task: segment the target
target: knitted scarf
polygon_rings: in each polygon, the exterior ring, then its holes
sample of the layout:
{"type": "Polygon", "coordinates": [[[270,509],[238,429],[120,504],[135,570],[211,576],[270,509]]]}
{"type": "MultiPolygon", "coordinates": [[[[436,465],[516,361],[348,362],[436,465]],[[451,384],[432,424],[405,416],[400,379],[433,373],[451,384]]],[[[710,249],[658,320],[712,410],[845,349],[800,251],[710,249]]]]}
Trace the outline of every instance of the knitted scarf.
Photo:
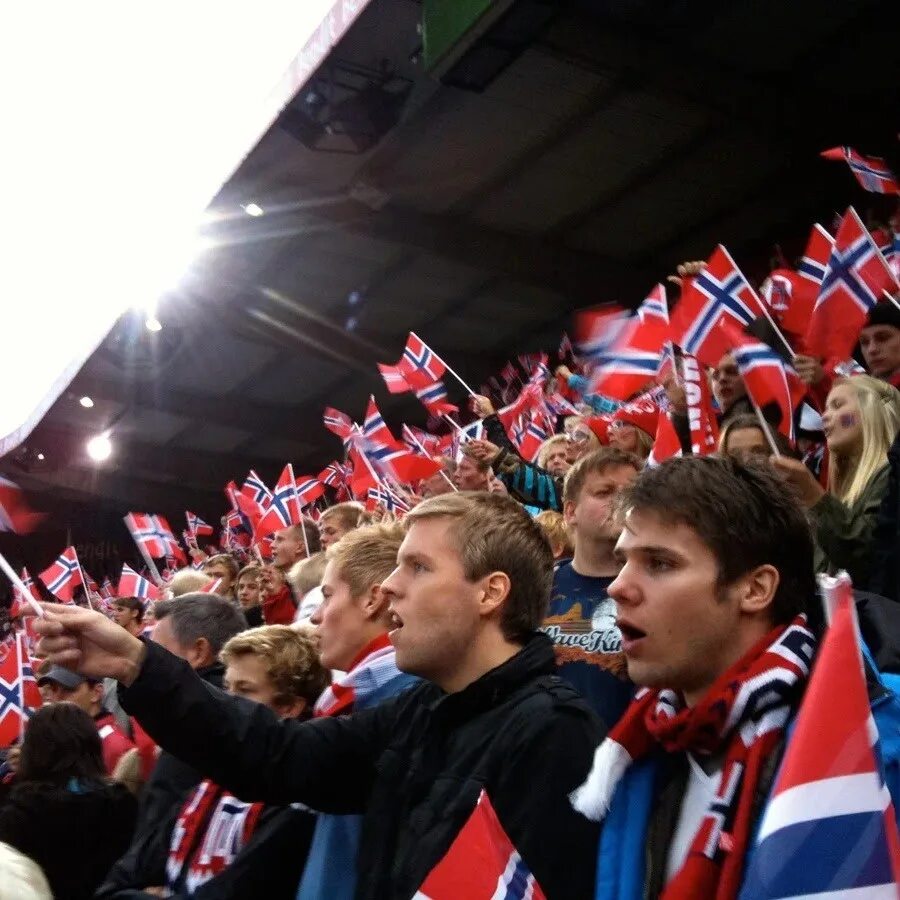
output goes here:
{"type": "Polygon", "coordinates": [[[357,700],[365,697],[397,675],[396,657],[394,648],[386,633],[376,638],[365,647],[352,662],[348,672],[337,677],[322,693],[315,704],[314,716],[332,716],[349,714],[357,700]]]}
{"type": "Polygon", "coordinates": [[[774,629],[720,677],[696,707],[685,707],[682,696],[671,690],[641,690],[623,716],[596,751],[591,771],[585,783],[572,794],[572,805],[590,819],[601,820],[608,811],[617,784],[631,763],[659,751],[670,753],[689,752],[697,756],[724,756],[724,761],[716,795],[698,829],[684,864],[663,890],[662,900],[694,900],[699,897],[720,900],[733,900],[739,893],[745,856],[753,824],[751,820],[754,791],[762,765],[780,743],[784,728],[807,679],[816,644],[803,616],[798,616],[791,624],[774,629]]]}
{"type": "Polygon", "coordinates": [[[172,832],[166,866],[167,888],[193,896],[195,891],[227,868],[249,842],[265,804],[243,802],[208,780],[203,780],[189,797],[182,808],[172,832]]]}

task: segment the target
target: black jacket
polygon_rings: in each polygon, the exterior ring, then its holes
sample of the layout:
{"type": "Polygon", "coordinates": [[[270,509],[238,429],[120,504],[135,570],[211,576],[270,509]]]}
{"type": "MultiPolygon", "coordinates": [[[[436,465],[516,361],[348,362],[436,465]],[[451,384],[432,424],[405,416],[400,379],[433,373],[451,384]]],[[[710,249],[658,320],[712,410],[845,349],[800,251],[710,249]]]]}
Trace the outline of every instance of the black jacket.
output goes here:
{"type": "Polygon", "coordinates": [[[121,702],[158,742],[243,799],[279,804],[298,801],[325,812],[337,814],[365,813],[358,863],[358,898],[410,898],[445,852],[474,808],[481,789],[485,788],[505,829],[550,899],[592,897],[599,827],[573,811],[567,795],[584,780],[604,731],[598,719],[572,688],[556,676],[552,644],[544,635],[533,635],[519,653],[460,692],[450,695],[426,682],[374,708],[345,717],[322,717],[306,723],[282,722],[267,708],[208,688],[183,662],[149,641],[142,671],[130,688],[119,687],[121,702]]]}
{"type": "Polygon", "coordinates": [[[0,840],[16,848],[39,864],[47,877],[55,900],[80,900],[91,897],[114,861],[127,848],[135,822],[138,802],[124,786],[112,783],[83,788],[78,792],[45,784],[23,783],[15,786],[0,810],[0,840]]]}
{"type": "MultiPolygon", "coordinates": [[[[233,862],[222,872],[192,893],[178,892],[168,895],[175,900],[189,897],[193,900],[225,900],[264,897],[268,900],[294,900],[311,841],[315,819],[312,813],[286,806],[265,808],[248,843],[233,862]]],[[[133,844],[129,854],[113,866],[94,900],[142,900],[150,897],[142,888],[166,885],[166,867],[174,822],[170,820],[147,832],[133,844]]]]}
{"type": "MultiPolygon", "coordinates": [[[[161,822],[171,819],[176,815],[188,793],[199,784],[203,777],[201,773],[171,753],[162,751],[159,755],[150,778],[141,792],[136,839],[140,839],[147,830],[152,830],[161,822]]],[[[197,674],[206,682],[216,687],[221,687],[224,674],[224,665],[217,663],[211,666],[198,670],[197,674]]]]}

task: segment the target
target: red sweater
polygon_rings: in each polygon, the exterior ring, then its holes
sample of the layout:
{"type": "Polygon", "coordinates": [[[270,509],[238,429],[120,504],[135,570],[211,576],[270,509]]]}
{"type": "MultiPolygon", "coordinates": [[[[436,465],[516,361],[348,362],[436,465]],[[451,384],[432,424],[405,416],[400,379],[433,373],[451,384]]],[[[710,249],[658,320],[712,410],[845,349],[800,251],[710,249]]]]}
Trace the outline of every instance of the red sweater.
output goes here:
{"type": "Polygon", "coordinates": [[[273,596],[264,598],[261,603],[262,612],[264,620],[267,625],[292,623],[296,612],[296,605],[292,593],[287,585],[283,585],[280,591],[273,596]]]}

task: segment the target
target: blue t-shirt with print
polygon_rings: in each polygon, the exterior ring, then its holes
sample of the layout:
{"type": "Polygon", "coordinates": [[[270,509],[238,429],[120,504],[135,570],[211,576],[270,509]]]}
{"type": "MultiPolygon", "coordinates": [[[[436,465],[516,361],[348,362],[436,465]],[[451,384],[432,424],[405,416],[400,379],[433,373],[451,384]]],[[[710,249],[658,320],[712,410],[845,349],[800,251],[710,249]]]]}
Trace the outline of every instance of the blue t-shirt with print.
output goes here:
{"type": "Polygon", "coordinates": [[[607,592],[613,577],[584,576],[575,571],[570,559],[557,564],[554,575],[549,612],[541,628],[553,641],[560,675],[575,687],[610,728],[616,723],[633,696],[634,688],[626,675],[625,657],[621,649],[621,635],[615,623],[616,610],[615,603],[607,592]]]}

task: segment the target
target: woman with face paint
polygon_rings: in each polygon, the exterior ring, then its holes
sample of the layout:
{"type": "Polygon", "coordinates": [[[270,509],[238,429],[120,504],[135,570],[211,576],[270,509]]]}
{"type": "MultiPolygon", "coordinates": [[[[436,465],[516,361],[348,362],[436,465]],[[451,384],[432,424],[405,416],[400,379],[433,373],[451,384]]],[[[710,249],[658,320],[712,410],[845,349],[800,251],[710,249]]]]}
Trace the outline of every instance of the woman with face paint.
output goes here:
{"type": "Polygon", "coordinates": [[[828,487],[825,491],[801,462],[783,457],[772,458],[772,462],[797,491],[801,500],[810,511],[817,541],[816,564],[818,571],[832,573],[844,568],[851,574],[855,588],[867,588],[870,575],[873,533],[879,508],[888,488],[888,451],[900,427],[900,392],[888,383],[864,374],[837,380],[829,393],[822,417],[829,455],[828,487]]]}

